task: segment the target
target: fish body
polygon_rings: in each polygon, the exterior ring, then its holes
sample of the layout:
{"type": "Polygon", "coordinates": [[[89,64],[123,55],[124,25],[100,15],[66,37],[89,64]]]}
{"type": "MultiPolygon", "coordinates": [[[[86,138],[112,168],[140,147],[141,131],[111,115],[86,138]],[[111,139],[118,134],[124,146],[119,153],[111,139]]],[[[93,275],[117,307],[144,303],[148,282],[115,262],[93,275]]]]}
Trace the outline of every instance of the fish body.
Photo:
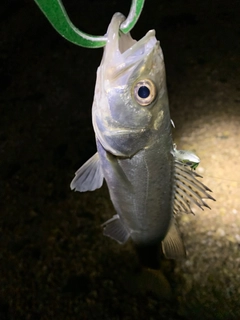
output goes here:
{"type": "Polygon", "coordinates": [[[135,41],[128,35],[118,35],[120,25],[124,18],[118,13],[113,19],[108,32],[108,40],[102,62],[98,70],[96,88],[92,114],[93,118],[93,124],[96,135],[98,153],[103,171],[109,190],[111,199],[118,214],[119,224],[123,224],[122,238],[118,242],[125,242],[129,236],[137,243],[149,243],[163,240],[168,230],[172,214],[173,174],[174,166],[171,152],[173,147],[171,133],[171,126],[165,78],[165,72],[162,52],[159,43],[156,39],[154,31],[150,31],[139,43],[135,41]],[[139,103],[134,88],[138,83],[141,87],[141,82],[152,81],[154,88],[150,88],[153,95],[152,101],[147,105],[139,103]]]}
{"type": "Polygon", "coordinates": [[[119,27],[125,17],[117,12],[113,17],[108,29],[107,36],[108,40],[104,50],[102,61],[98,69],[92,113],[93,125],[96,137],[97,153],[77,171],[76,175],[71,184],[71,188],[80,191],[94,190],[100,187],[105,179],[109,190],[111,199],[117,214],[103,224],[104,234],[123,244],[131,237],[137,248],[151,248],[156,252],[161,243],[166,256],[170,258],[178,258],[185,255],[185,250],[174,219],[174,214],[180,211],[191,212],[190,205],[192,201],[201,207],[205,205],[202,199],[210,197],[206,191],[210,190],[199,182],[191,171],[175,159],[171,131],[171,121],[168,102],[164,61],[159,42],[155,37],[155,31],[151,30],[140,41],[133,40],[130,34],[120,34],[119,27]]]}

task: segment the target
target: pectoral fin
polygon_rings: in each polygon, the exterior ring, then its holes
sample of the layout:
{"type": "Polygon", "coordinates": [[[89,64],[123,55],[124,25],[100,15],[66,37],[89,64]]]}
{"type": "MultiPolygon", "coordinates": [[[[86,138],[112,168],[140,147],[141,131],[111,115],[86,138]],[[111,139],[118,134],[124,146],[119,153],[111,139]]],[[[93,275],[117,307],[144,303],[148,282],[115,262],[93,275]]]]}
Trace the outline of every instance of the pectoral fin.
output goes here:
{"type": "Polygon", "coordinates": [[[104,228],[103,234],[117,241],[118,243],[123,244],[127,241],[130,235],[130,233],[127,229],[123,224],[120,219],[118,214],[116,215],[115,215],[110,219],[103,224],[102,225],[104,228]]]}
{"type": "Polygon", "coordinates": [[[177,227],[175,219],[172,219],[171,225],[169,230],[166,236],[162,242],[162,246],[163,252],[166,258],[173,259],[180,259],[185,258],[186,254],[185,248],[181,237],[180,232],[177,227]]]}
{"type": "Polygon", "coordinates": [[[98,153],[95,153],[77,172],[76,170],[75,176],[70,185],[70,189],[81,192],[90,191],[92,191],[101,187],[103,183],[104,178],[101,167],[98,153]]]}

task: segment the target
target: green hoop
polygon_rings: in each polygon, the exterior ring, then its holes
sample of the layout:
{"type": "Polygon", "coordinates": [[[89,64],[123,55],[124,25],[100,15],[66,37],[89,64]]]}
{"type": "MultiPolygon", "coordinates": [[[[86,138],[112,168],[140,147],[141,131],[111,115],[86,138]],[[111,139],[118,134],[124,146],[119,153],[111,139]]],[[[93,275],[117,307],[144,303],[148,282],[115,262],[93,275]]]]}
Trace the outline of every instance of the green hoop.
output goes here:
{"type": "MultiPolygon", "coordinates": [[[[94,36],[83,32],[78,29],[74,26],[70,20],[62,3],[61,0],[34,0],[44,14],[55,29],[65,38],[69,41],[77,45],[88,48],[96,48],[103,47],[106,43],[106,36],[94,36]]],[[[120,29],[123,33],[127,33],[133,28],[137,21],[141,13],[144,4],[144,0],[132,0],[132,2],[129,14],[126,20],[121,25],[120,29]]]]}

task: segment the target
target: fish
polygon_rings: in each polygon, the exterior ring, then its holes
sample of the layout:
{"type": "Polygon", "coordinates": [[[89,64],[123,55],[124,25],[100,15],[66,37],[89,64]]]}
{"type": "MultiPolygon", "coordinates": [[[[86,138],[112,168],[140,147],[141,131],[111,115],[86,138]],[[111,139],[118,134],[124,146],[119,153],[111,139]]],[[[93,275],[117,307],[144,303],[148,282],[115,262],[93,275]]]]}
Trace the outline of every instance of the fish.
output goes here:
{"type": "Polygon", "coordinates": [[[186,253],[182,238],[176,220],[176,216],[179,212],[192,213],[191,207],[193,203],[201,208],[209,207],[203,199],[213,199],[210,194],[211,190],[198,180],[199,175],[188,168],[183,162],[178,160],[173,145],[171,128],[172,122],[170,115],[166,81],[165,65],[162,50],[153,30],[148,31],[139,41],[134,40],[129,33],[125,34],[120,32],[120,25],[126,19],[121,13],[115,13],[107,30],[107,39],[101,63],[98,68],[92,110],[92,121],[96,139],[97,152],[76,172],[70,186],[72,190],[83,192],[96,190],[102,186],[104,179],[108,187],[111,200],[116,211],[112,218],[102,224],[104,235],[116,240],[120,244],[125,244],[130,238],[135,246],[141,263],[147,267],[158,268],[159,262],[157,258],[149,263],[149,253],[156,258],[160,249],[168,259],[182,259],[186,253]]]}

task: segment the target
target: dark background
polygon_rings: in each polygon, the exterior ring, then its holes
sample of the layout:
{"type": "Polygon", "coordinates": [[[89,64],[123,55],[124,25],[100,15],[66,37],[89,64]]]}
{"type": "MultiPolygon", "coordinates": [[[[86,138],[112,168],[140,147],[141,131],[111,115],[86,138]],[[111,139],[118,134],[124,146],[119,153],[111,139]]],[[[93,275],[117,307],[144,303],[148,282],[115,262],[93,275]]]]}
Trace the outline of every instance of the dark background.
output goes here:
{"type": "MultiPolygon", "coordinates": [[[[164,301],[157,293],[136,289],[128,290],[129,279],[133,276],[137,260],[131,244],[121,247],[102,236],[100,225],[112,215],[113,211],[106,187],[93,193],[80,194],[71,192],[69,185],[76,171],[96,150],[91,120],[91,109],[96,73],[102,54],[102,49],[87,49],[76,46],[63,39],[52,27],[34,2],[10,0],[2,3],[0,9],[1,28],[0,37],[0,203],[0,320],[39,319],[112,319],[190,319],[197,318],[198,313],[210,319],[238,319],[237,313],[221,318],[221,306],[219,306],[219,316],[202,311],[200,302],[197,311],[184,311],[188,303],[182,304],[175,289],[180,286],[183,279],[174,277],[172,264],[166,263],[165,272],[174,291],[171,301],[164,301]]],[[[150,29],[155,29],[165,56],[171,115],[177,125],[176,136],[181,136],[185,126],[202,115],[217,113],[217,108],[205,106],[193,109],[184,107],[184,96],[191,97],[208,89],[208,82],[215,81],[226,83],[230,77],[237,83],[239,67],[240,40],[239,17],[240,1],[222,1],[147,0],[139,21],[131,33],[137,40],[150,29]],[[205,74],[195,86],[190,85],[198,78],[198,70],[204,70],[205,74]]],[[[112,16],[117,11],[128,14],[130,1],[65,0],[64,4],[71,19],[78,28],[92,34],[104,34],[112,16]]],[[[229,111],[239,113],[239,101],[236,97],[235,107],[229,111]]]]}

